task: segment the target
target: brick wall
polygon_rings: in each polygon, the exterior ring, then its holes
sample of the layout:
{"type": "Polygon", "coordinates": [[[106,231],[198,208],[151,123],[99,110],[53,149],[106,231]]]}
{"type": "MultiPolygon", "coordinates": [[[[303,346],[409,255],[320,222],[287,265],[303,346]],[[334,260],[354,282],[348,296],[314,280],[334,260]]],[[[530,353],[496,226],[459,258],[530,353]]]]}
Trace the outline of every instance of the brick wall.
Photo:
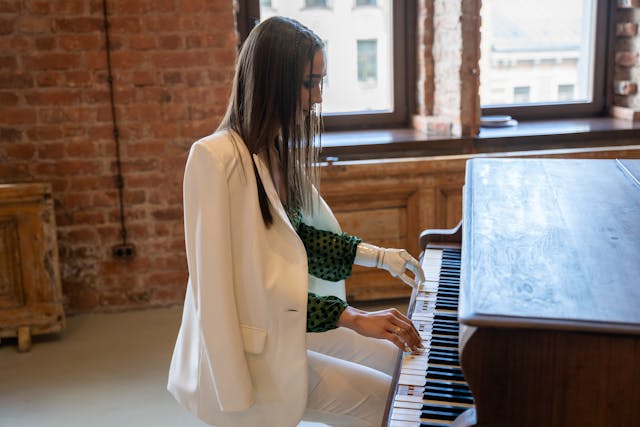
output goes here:
{"type": "Polygon", "coordinates": [[[614,87],[614,100],[613,115],[630,120],[640,120],[640,95],[637,88],[640,83],[640,37],[638,33],[638,25],[640,21],[640,3],[636,0],[618,0],[616,18],[616,33],[614,87]]]}
{"type": "Polygon", "coordinates": [[[110,249],[121,242],[115,156],[108,88],[101,0],[0,0],[0,183],[51,181],[54,190],[61,274],[67,312],[102,311],[164,305],[182,301],[187,276],[184,249],[181,199],[182,175],[188,149],[194,140],[213,131],[223,114],[232,78],[236,39],[232,0],[108,0],[116,111],[120,132],[126,223],[130,242],[134,244],[138,255],[131,261],[115,260],[110,249]]]}
{"type": "Polygon", "coordinates": [[[474,136],[479,128],[480,105],[479,100],[479,82],[478,63],[480,55],[479,27],[480,23],[479,15],[481,0],[419,0],[417,18],[418,47],[417,100],[417,110],[413,120],[414,127],[430,135],[474,136]]]}

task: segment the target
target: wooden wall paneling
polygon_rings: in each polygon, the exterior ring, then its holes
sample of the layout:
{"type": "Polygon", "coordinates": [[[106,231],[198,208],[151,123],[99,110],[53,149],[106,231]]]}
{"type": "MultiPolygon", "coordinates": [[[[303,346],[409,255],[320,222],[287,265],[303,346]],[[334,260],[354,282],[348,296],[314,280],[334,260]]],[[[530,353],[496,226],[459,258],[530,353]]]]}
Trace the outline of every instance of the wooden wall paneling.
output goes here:
{"type": "MultiPolygon", "coordinates": [[[[408,232],[408,201],[411,195],[409,189],[398,187],[398,182],[393,180],[385,180],[379,187],[377,183],[362,181],[352,181],[345,185],[333,186],[324,184],[322,188],[325,197],[345,232],[363,238],[366,242],[384,247],[406,247],[408,232]],[[344,193],[345,188],[350,190],[344,193]]],[[[352,275],[347,281],[347,296],[349,301],[363,301],[378,299],[405,297],[409,294],[401,282],[391,276],[385,271],[357,266],[354,266],[352,275]]]]}
{"type": "MultiPolygon", "coordinates": [[[[462,188],[464,184],[466,161],[473,157],[520,157],[603,158],[640,158],[640,146],[624,146],[620,147],[598,147],[586,149],[572,149],[434,157],[337,162],[321,167],[322,180],[320,191],[335,213],[345,232],[357,235],[365,241],[382,246],[406,248],[413,256],[419,256],[418,237],[424,229],[449,228],[456,226],[462,217],[462,188]]],[[[347,280],[347,294],[350,301],[365,301],[394,298],[403,298],[410,295],[409,289],[401,281],[390,276],[387,272],[355,266],[352,277],[347,280]]]]}

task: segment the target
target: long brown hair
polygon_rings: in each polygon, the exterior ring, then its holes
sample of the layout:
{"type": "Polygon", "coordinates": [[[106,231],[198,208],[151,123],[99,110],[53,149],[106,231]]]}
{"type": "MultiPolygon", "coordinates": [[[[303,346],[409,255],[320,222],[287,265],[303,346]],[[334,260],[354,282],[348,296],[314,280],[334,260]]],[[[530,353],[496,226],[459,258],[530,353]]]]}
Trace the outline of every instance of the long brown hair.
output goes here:
{"type": "MultiPolygon", "coordinates": [[[[312,108],[309,96],[309,105],[301,105],[300,92],[303,84],[305,67],[313,62],[314,54],[324,46],[322,40],[309,29],[293,19],[282,17],[272,17],[262,22],[251,31],[240,52],[228,108],[219,129],[230,129],[238,133],[251,154],[274,150],[279,158],[287,199],[287,209],[294,211],[298,209],[310,211],[312,207],[312,186],[318,183],[316,164],[320,145],[315,142],[315,136],[319,134],[321,125],[319,107],[312,108]]],[[[268,227],[273,221],[265,190],[254,163],[254,168],[262,217],[268,227]]]]}

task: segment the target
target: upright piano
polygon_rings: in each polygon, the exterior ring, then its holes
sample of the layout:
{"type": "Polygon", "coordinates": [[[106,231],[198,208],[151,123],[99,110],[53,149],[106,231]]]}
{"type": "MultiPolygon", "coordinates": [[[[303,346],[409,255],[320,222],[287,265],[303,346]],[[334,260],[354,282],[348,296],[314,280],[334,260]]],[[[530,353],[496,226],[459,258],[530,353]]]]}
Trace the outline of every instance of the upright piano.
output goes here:
{"type": "Polygon", "coordinates": [[[420,331],[427,350],[424,354],[402,353],[398,363],[383,425],[398,427],[476,426],[481,427],[640,426],[640,160],[482,159],[468,160],[463,195],[463,220],[455,230],[422,232],[422,262],[427,278],[412,294],[408,314],[420,331]]]}

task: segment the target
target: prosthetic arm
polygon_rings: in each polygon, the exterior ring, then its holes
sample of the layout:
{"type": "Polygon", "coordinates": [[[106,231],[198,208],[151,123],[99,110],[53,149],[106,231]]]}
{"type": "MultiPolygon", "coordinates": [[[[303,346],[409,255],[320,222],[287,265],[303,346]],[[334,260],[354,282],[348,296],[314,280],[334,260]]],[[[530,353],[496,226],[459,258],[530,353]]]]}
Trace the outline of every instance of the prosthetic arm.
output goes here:
{"type": "Polygon", "coordinates": [[[406,284],[414,288],[424,281],[424,274],[418,261],[411,256],[405,249],[397,249],[381,248],[371,244],[362,242],[358,244],[354,263],[361,266],[382,268],[388,271],[394,277],[399,277],[406,284]],[[408,269],[414,274],[413,278],[407,274],[408,269]]]}

